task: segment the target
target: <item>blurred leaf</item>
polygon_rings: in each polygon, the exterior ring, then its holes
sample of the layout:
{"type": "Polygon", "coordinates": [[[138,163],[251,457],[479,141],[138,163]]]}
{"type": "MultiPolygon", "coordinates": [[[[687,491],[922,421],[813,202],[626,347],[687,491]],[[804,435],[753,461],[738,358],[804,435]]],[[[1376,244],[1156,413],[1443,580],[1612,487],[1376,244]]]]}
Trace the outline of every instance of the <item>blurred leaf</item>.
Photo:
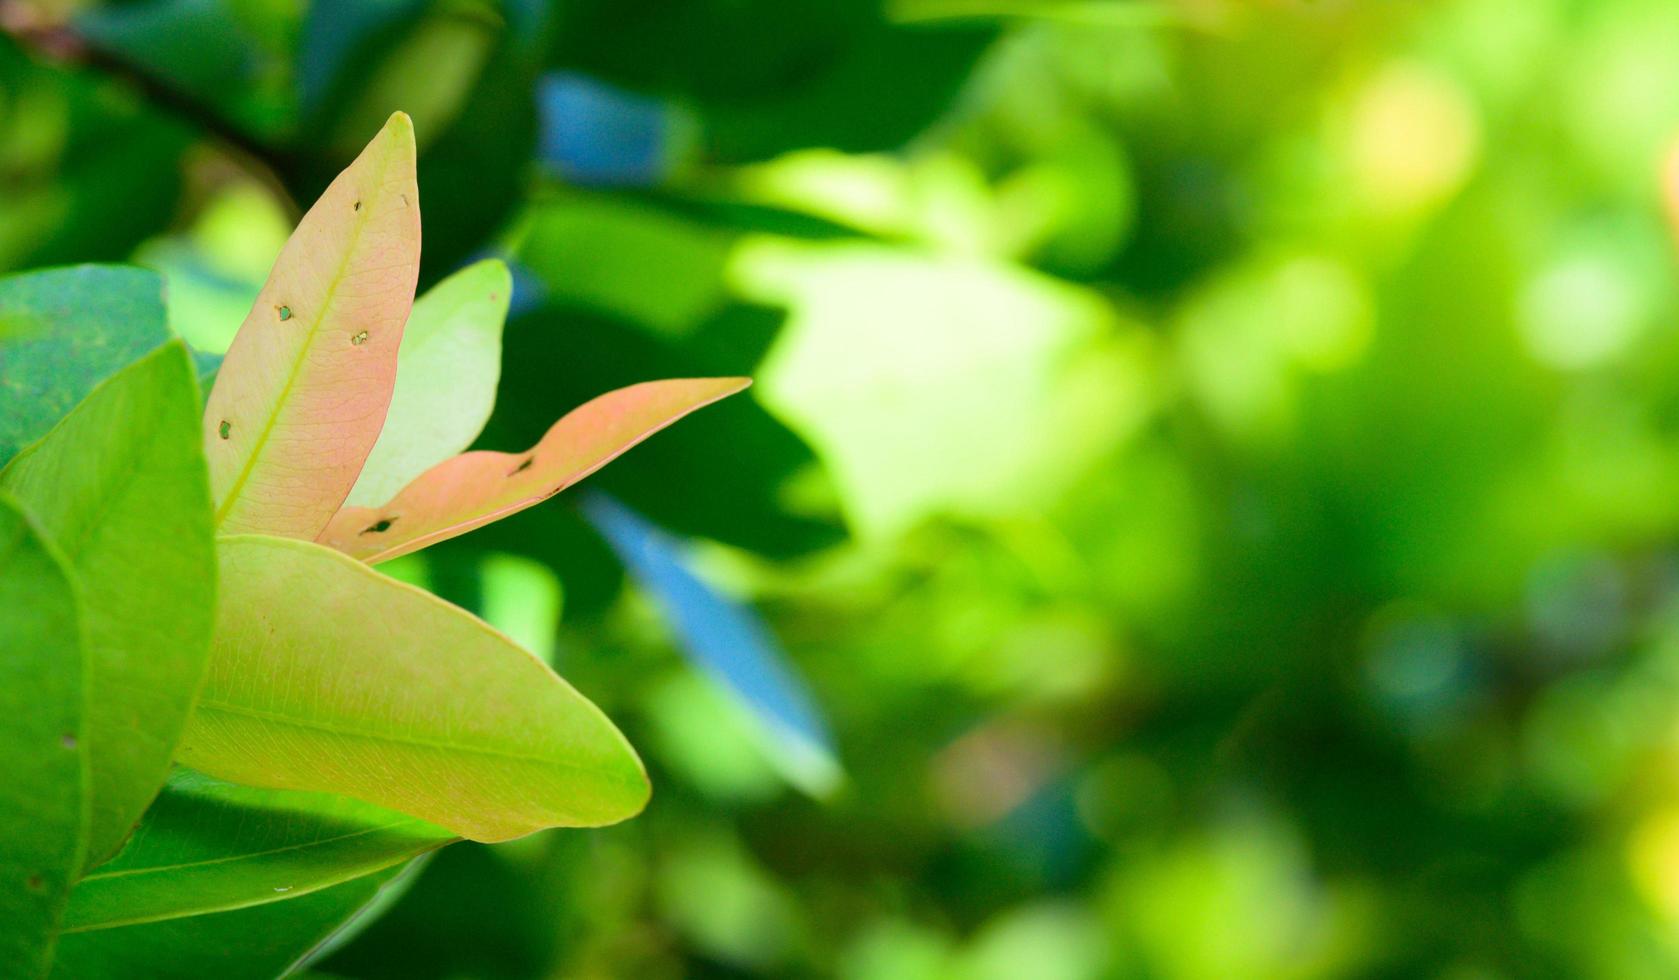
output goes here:
{"type": "Polygon", "coordinates": [[[762,302],[786,304],[791,318],[761,370],[763,402],[812,441],[833,473],[850,519],[871,534],[893,534],[932,514],[999,515],[1046,504],[1062,492],[1148,410],[1147,347],[1139,331],[1128,331],[1100,295],[1015,266],[946,255],[932,256],[863,241],[810,243],[764,239],[741,251],[735,267],[743,288],[762,302]]]}
{"type": "Polygon", "coordinates": [[[682,559],[678,543],[628,509],[599,493],[590,493],[581,504],[586,515],[607,538],[638,581],[653,595],[670,620],[681,647],[712,679],[732,692],[761,723],[773,758],[783,765],[791,782],[818,796],[831,791],[841,776],[829,733],[810,694],[769,630],[754,613],[708,586],[682,559]]]}
{"type": "Polygon", "coordinates": [[[21,976],[39,976],[45,969],[72,884],[82,864],[85,842],[84,755],[79,737],[83,722],[84,667],[77,597],[69,572],[21,510],[8,498],[0,495],[0,652],[0,768],[7,774],[0,796],[0,960],[21,976]]]}
{"type": "Polygon", "coordinates": [[[496,44],[502,25],[491,4],[462,0],[431,4],[429,10],[403,18],[401,36],[384,56],[370,62],[371,70],[342,92],[343,104],[337,108],[326,143],[336,155],[347,156],[355,152],[366,133],[394,112],[405,112],[413,118],[418,144],[422,149],[451,125],[463,108],[496,44]]]}
{"type": "Polygon", "coordinates": [[[280,200],[276,189],[246,178],[216,191],[192,220],[190,227],[147,241],[135,251],[134,261],[164,276],[170,327],[197,350],[224,354],[255,301],[296,220],[280,200]]]}
{"type": "Polygon", "coordinates": [[[633,750],[600,711],[531,655],[468,614],[418,589],[397,583],[353,559],[311,543],[258,536],[236,536],[220,541],[223,585],[211,672],[179,757],[185,763],[215,776],[250,785],[340,793],[420,817],[473,839],[504,840],[551,826],[591,826],[621,821],[641,810],[650,790],[633,750]]]}
{"type": "Polygon", "coordinates": [[[397,362],[396,384],[384,426],[346,502],[353,506],[375,505],[390,498],[425,470],[465,450],[479,434],[492,412],[501,363],[501,336],[514,284],[505,263],[491,258],[464,269],[430,289],[416,301],[404,331],[397,362]]]}
{"type": "Polygon", "coordinates": [[[750,382],[742,377],[650,381],[604,394],[566,414],[530,449],[521,453],[478,451],[454,457],[427,471],[380,507],[346,507],[337,513],[319,539],[327,545],[371,563],[398,556],[459,535],[545,501],[688,414],[744,389],[750,382]]]}
{"type": "Polygon", "coordinates": [[[298,53],[298,92],[304,110],[312,116],[328,110],[332,95],[342,96],[357,80],[357,61],[377,61],[377,55],[392,47],[401,29],[415,20],[433,0],[366,0],[356,3],[310,3],[303,22],[298,53]]]}
{"type": "Polygon", "coordinates": [[[992,27],[967,25],[933,30],[886,28],[868,31],[822,72],[803,77],[803,84],[765,89],[769,96],[757,104],[722,103],[700,107],[704,152],[730,162],[762,160],[790,150],[808,147],[829,147],[851,154],[898,149],[931,125],[943,114],[996,34],[992,27]]]}
{"type": "Polygon", "coordinates": [[[217,353],[210,353],[194,350],[191,354],[198,379],[200,389],[206,396],[213,386],[215,379],[219,372],[224,355],[217,353]]]}
{"type": "Polygon", "coordinates": [[[1018,19],[1036,21],[1063,22],[1080,26],[1111,27],[1153,26],[1172,22],[1182,16],[1172,5],[1154,0],[887,0],[886,9],[888,18],[896,23],[917,23],[956,20],[1000,21],[1018,19]]]}
{"type": "Polygon", "coordinates": [[[200,405],[194,368],[183,342],[176,340],[103,382],[42,440],[18,455],[0,474],[0,487],[14,495],[62,552],[76,578],[85,607],[86,713],[81,740],[87,756],[89,805],[87,859],[89,867],[114,854],[162,783],[203,675],[208,655],[215,581],[207,479],[196,432],[200,405]]]}
{"type": "Polygon", "coordinates": [[[182,185],[182,157],[194,135],[189,126],[132,97],[128,89],[90,73],[75,72],[43,64],[22,53],[9,36],[0,31],[0,92],[7,93],[0,135],[0,178],[4,179],[5,208],[0,210],[0,270],[77,262],[123,260],[139,242],[164,228],[175,216],[182,185]]]}
{"type": "Polygon", "coordinates": [[[899,147],[939,116],[995,33],[987,26],[963,26],[937,30],[900,28],[887,23],[878,4],[759,0],[701,0],[678,4],[600,0],[568,0],[563,6],[552,59],[557,66],[576,69],[631,90],[667,97],[698,112],[707,153],[728,162],[765,158],[795,147],[826,146],[858,152],[899,147]],[[698,37],[728,37],[727,45],[692,43],[698,37]]]}
{"type": "Polygon", "coordinates": [[[530,559],[503,553],[493,553],[485,557],[478,570],[482,583],[483,598],[480,611],[483,619],[522,647],[535,654],[551,667],[555,666],[555,641],[561,617],[563,594],[561,583],[548,566],[530,559]]]}
{"type": "Polygon", "coordinates": [[[268,980],[286,974],[366,907],[378,900],[381,889],[396,886],[403,869],[396,867],[292,899],[216,913],[63,935],[51,977],[55,980],[85,980],[89,978],[148,977],[157,980],[268,980]]]}
{"type": "Polygon", "coordinates": [[[64,921],[65,932],[82,932],[199,915],[297,898],[396,865],[454,839],[448,832],[420,821],[343,797],[238,786],[178,768],[118,856],[77,882],[64,921]]]}
{"type": "Polygon", "coordinates": [[[535,90],[541,42],[546,32],[547,4],[536,0],[506,0],[504,13],[510,21],[481,76],[452,125],[427,145],[420,167],[420,187],[426,207],[427,242],[422,261],[422,282],[435,282],[475,256],[482,254],[526,200],[538,129],[535,90]]]}
{"type": "Polygon", "coordinates": [[[635,324],[660,333],[683,334],[734,301],[725,279],[728,261],[740,233],[730,225],[689,220],[643,199],[617,195],[568,193],[544,200],[533,212],[518,252],[525,265],[541,280],[553,302],[579,305],[624,317],[635,324]],[[659,289],[647,289],[648,270],[657,269],[659,289]]]}
{"type": "Polygon", "coordinates": [[[136,2],[94,6],[78,15],[73,26],[89,43],[192,101],[213,108],[218,115],[245,131],[264,139],[274,139],[290,132],[298,116],[289,62],[291,44],[297,28],[293,5],[282,3],[227,2],[223,0],[143,0],[136,2]]]}
{"type": "Polygon", "coordinates": [[[651,185],[667,174],[684,147],[683,116],[659,100],[626,92],[574,72],[553,72],[542,77],[538,89],[541,125],[539,150],[544,164],[567,182],[582,185],[651,185]]]}
{"type": "MultiPolygon", "coordinates": [[[[475,256],[481,256],[524,196],[536,138],[535,86],[549,6],[539,0],[432,2],[428,0],[379,0],[366,4],[312,4],[302,50],[305,101],[315,107],[315,128],[336,135],[342,149],[352,149],[356,134],[395,109],[413,112],[420,149],[419,183],[427,227],[421,285],[435,283],[475,256]],[[367,84],[380,75],[380,95],[367,95],[367,84]],[[439,51],[427,52],[428,47],[459,48],[460,55],[439,51]]],[[[334,153],[299,160],[290,183],[301,197],[313,196],[332,174],[334,153]]]]}
{"type": "Polygon", "coordinates": [[[575,886],[573,874],[598,869],[589,858],[602,846],[598,835],[542,834],[517,844],[521,852],[536,852],[533,859],[514,860],[511,847],[459,844],[435,853],[404,898],[345,947],[318,962],[325,975],[386,980],[422,980],[457,977],[516,978],[554,976],[557,951],[587,939],[572,926],[576,918],[599,913],[586,907],[588,890],[575,886]]]}
{"type": "Polygon", "coordinates": [[[224,360],[204,416],[204,437],[216,504],[215,525],[220,532],[264,531],[312,540],[343,501],[378,437],[391,398],[404,323],[410,312],[419,263],[420,227],[412,125],[401,113],[394,115],[357,160],[339,176],[299,223],[224,360]]]}
{"type": "Polygon", "coordinates": [[[162,280],[154,274],[137,268],[92,265],[40,271],[0,278],[0,463],[40,436],[75,406],[95,385],[168,339],[162,280]]]}
{"type": "Polygon", "coordinates": [[[584,521],[571,503],[563,496],[546,506],[531,508],[507,520],[484,526],[470,534],[444,542],[418,553],[446,564],[476,560],[486,553],[509,553],[534,559],[552,568],[561,581],[566,616],[589,618],[605,612],[618,595],[623,581],[623,568],[603,538],[584,521]]]}

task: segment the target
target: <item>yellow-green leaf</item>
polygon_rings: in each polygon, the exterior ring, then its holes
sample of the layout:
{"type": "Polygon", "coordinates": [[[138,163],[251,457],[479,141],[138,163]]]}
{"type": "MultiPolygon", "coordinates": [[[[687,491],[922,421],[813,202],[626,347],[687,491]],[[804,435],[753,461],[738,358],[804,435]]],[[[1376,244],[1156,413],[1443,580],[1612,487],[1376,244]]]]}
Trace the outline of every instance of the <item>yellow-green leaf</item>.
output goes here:
{"type": "Polygon", "coordinates": [[[216,504],[215,523],[222,533],[259,532],[313,540],[346,498],[381,431],[394,387],[399,346],[413,300],[420,254],[420,222],[412,123],[398,112],[311,208],[289,240],[223,362],[204,417],[203,432],[216,504]]]}
{"type": "Polygon", "coordinates": [[[44,970],[72,883],[82,861],[84,813],[83,761],[78,738],[83,699],[83,668],[75,590],[69,574],[49,544],[11,500],[0,495],[0,774],[0,934],[0,963],[10,976],[39,976],[44,970]]]}
{"type": "Polygon", "coordinates": [[[312,543],[250,534],[220,540],[222,587],[209,677],[179,756],[183,763],[218,777],[250,785],[340,793],[418,817],[475,840],[502,841],[552,826],[596,826],[624,820],[639,811],[650,794],[645,772],[626,740],[599,710],[533,656],[478,619],[421,590],[397,582],[344,555],[312,543]]]}

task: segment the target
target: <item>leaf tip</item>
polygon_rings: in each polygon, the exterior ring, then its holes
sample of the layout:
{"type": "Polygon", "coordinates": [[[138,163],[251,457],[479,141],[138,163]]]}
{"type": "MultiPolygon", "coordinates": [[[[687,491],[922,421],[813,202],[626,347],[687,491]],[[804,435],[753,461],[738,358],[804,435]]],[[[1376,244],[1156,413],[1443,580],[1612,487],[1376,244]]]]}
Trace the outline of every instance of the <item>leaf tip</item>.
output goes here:
{"type": "Polygon", "coordinates": [[[401,144],[411,151],[415,145],[415,137],[413,121],[407,113],[399,110],[392,113],[381,130],[381,135],[393,141],[401,144]]]}

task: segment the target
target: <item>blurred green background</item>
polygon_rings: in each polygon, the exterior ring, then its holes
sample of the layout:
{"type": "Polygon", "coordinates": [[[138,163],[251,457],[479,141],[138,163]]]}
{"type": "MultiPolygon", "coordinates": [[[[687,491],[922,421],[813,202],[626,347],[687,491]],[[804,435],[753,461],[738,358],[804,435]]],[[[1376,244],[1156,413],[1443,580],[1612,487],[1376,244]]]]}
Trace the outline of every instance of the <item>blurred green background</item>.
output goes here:
{"type": "Polygon", "coordinates": [[[387,569],[467,604],[537,649],[626,729],[653,771],[654,803],[628,825],[442,851],[384,917],[314,967],[341,978],[840,977],[858,980],[1679,977],[1679,262],[1663,212],[1662,163],[1679,131],[1679,7],[1661,0],[367,0],[151,0],[122,4],[0,1],[0,269],[128,259],[165,273],[175,328],[207,351],[228,342],[296,216],[392,109],[411,112],[419,129],[425,285],[481,255],[507,256],[519,277],[498,406],[483,445],[525,446],[565,409],[619,384],[673,375],[753,373],[753,393],[681,423],[557,502],[387,569]]]}

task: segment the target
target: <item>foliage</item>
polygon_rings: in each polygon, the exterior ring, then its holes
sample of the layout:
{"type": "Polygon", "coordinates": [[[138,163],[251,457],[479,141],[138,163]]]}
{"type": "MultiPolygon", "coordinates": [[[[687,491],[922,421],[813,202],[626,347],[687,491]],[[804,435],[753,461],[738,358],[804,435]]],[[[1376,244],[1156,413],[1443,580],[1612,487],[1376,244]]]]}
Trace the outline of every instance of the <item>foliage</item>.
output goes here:
{"type": "MultiPolygon", "coordinates": [[[[491,484],[580,405],[655,378],[753,377],[754,385],[671,427],[556,499],[371,567],[304,542],[242,536],[237,547],[276,553],[239,579],[340,583],[275,627],[306,638],[330,615],[364,639],[382,623],[347,596],[377,590],[415,634],[473,613],[560,669],[642,752],[655,795],[636,821],[438,848],[464,826],[341,795],[350,767],[322,765],[322,730],[268,721],[320,784],[275,790],[176,768],[126,849],[64,895],[82,860],[38,837],[43,888],[0,908],[0,922],[114,922],[109,907],[178,909],[176,917],[62,934],[61,976],[271,976],[293,966],[337,977],[839,976],[859,980],[1404,977],[1667,977],[1679,972],[1675,438],[1673,147],[1679,131],[1679,14],[1658,0],[1422,0],[1406,3],[1215,0],[395,0],[391,2],[0,0],[0,271],[0,393],[28,391],[0,412],[0,450],[14,454],[96,395],[175,405],[121,381],[142,359],[177,392],[186,384],[171,330],[207,365],[231,343],[259,295],[294,226],[393,111],[411,115],[425,233],[417,268],[379,269],[382,324],[419,291],[406,331],[460,344],[320,348],[396,359],[395,395],[363,478],[307,455],[334,483],[304,523],[360,539],[427,469],[491,484]],[[176,859],[235,857],[200,889],[146,886],[176,859]]],[[[11,636],[67,636],[65,602],[93,630],[80,572],[49,524],[11,491],[22,553],[0,565],[11,636]]],[[[0,704],[38,763],[4,795],[62,823],[65,701],[0,704]]],[[[586,471],[596,455],[428,526],[415,544],[513,508],[586,471]]],[[[457,662],[422,684],[349,686],[320,709],[446,697],[457,662]]],[[[232,778],[291,777],[231,728],[211,746],[232,778]]],[[[490,673],[537,677],[529,659],[472,627],[490,673]]],[[[29,645],[37,684],[98,684],[29,645]]],[[[564,814],[518,809],[480,780],[481,800],[531,826],[564,814]]],[[[267,658],[254,625],[211,656],[267,658]]]]}
{"type": "MultiPolygon", "coordinates": [[[[19,783],[9,798],[12,835],[0,847],[7,960],[28,976],[181,967],[198,954],[173,945],[198,938],[187,923],[320,892],[324,897],[280,913],[295,943],[233,956],[237,969],[288,967],[372,898],[360,888],[344,903],[335,891],[461,837],[499,842],[549,827],[607,825],[638,813],[649,795],[642,763],[606,717],[537,658],[467,612],[374,571],[344,551],[386,557],[357,543],[400,522],[407,551],[539,502],[690,411],[743,387],[737,379],[650,382],[607,395],[562,421],[520,464],[504,453],[456,454],[481,426],[493,400],[494,369],[466,375],[462,424],[450,419],[455,387],[437,384],[396,393],[399,366],[426,363],[452,323],[468,348],[497,333],[507,308],[507,270],[485,266],[463,287],[452,279],[423,305],[414,357],[398,358],[418,270],[420,225],[412,122],[397,113],[299,224],[220,366],[206,403],[186,343],[172,339],[98,382],[42,436],[11,456],[0,473],[6,547],[4,631],[15,716],[0,750],[19,783]],[[374,520],[343,503],[371,457],[399,489],[374,520]],[[119,933],[117,940],[72,940],[54,965],[58,934],[119,933]],[[344,514],[358,530],[331,534],[344,514]],[[458,462],[482,473],[460,480],[458,462]]],[[[138,322],[162,325],[161,294],[151,276],[86,268],[0,280],[19,330],[4,349],[14,383],[0,395],[9,418],[74,399],[134,331],[97,291],[152,304],[138,322]]]]}

